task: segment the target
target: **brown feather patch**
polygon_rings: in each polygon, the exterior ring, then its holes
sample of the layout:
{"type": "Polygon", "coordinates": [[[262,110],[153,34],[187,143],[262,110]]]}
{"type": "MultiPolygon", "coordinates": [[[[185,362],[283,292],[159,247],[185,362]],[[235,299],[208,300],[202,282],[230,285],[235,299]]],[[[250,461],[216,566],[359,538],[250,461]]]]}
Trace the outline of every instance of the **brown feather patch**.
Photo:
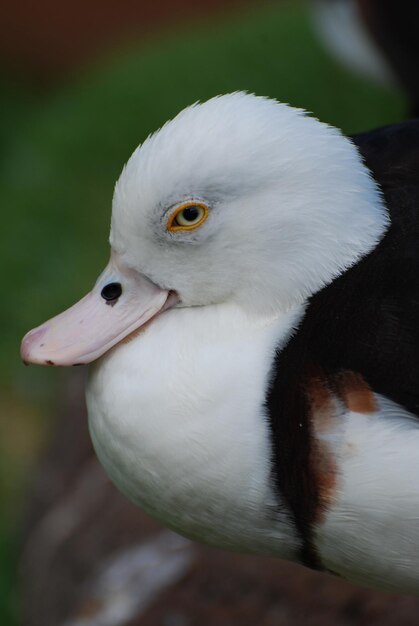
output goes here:
{"type": "Polygon", "coordinates": [[[359,373],[347,370],[331,375],[321,372],[311,376],[308,380],[306,388],[312,427],[312,438],[310,454],[310,471],[313,475],[317,490],[317,502],[314,522],[320,522],[324,514],[334,501],[338,478],[338,467],[331,447],[324,436],[332,432],[341,412],[340,401],[348,411],[365,414],[369,414],[377,411],[377,404],[373,391],[359,373]]]}
{"type": "Polygon", "coordinates": [[[311,444],[310,459],[311,472],[317,487],[317,505],[314,520],[317,523],[321,522],[326,511],[334,501],[337,483],[337,465],[333,453],[324,437],[333,427],[336,421],[338,407],[326,379],[319,376],[311,377],[307,388],[307,392],[310,408],[310,412],[313,429],[313,436],[311,444]]]}
{"type": "Polygon", "coordinates": [[[377,411],[377,403],[373,392],[361,375],[352,371],[342,371],[336,377],[336,388],[340,398],[349,411],[365,414],[373,413],[377,411]]]}

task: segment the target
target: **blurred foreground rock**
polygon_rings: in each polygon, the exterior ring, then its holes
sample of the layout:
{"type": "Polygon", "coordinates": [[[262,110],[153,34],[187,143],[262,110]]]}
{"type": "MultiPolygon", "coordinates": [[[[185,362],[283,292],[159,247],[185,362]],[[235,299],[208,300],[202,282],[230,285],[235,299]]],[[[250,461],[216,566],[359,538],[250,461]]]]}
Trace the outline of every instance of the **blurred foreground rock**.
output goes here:
{"type": "Polygon", "coordinates": [[[419,622],[419,599],[392,595],[356,588],[335,578],[277,560],[231,554],[200,546],[163,529],[131,505],[109,482],[94,456],[88,435],[83,390],[83,373],[71,371],[60,400],[61,413],[58,417],[55,436],[36,476],[29,500],[27,523],[21,561],[22,601],[25,626],[328,626],[416,626],[419,622]]]}

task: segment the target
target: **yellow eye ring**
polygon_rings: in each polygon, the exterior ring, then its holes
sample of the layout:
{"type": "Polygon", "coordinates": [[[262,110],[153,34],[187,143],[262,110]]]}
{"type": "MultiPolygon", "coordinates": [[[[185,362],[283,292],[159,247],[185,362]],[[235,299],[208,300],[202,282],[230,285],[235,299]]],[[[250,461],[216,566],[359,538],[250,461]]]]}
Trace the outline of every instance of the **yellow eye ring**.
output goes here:
{"type": "Polygon", "coordinates": [[[171,215],[167,223],[167,230],[171,232],[184,231],[191,231],[196,229],[204,223],[208,217],[209,213],[209,209],[204,203],[198,202],[186,202],[179,206],[171,215]]]}

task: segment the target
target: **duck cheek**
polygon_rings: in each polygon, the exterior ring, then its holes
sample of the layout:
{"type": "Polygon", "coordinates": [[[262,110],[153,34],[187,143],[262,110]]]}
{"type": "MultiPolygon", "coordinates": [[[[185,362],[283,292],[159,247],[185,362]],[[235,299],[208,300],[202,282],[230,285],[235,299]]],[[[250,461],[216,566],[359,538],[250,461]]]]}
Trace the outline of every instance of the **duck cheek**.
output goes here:
{"type": "Polygon", "coordinates": [[[96,288],[73,306],[25,335],[21,347],[21,357],[25,363],[64,366],[86,364],[98,358],[165,308],[168,301],[169,292],[158,287],[143,276],[117,299],[106,300],[96,288]]]}

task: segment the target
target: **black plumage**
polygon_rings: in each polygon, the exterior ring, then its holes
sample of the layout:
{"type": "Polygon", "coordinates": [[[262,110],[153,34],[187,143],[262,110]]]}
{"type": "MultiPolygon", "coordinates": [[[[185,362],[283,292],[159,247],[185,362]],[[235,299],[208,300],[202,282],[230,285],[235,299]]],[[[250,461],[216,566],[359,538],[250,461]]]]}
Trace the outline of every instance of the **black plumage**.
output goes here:
{"type": "Polygon", "coordinates": [[[345,371],[361,378],[370,389],[392,400],[419,417],[419,120],[413,120],[354,136],[353,140],[383,192],[391,220],[391,226],[377,247],[354,266],[312,297],[303,320],[285,348],[277,353],[267,398],[267,405],[273,442],[274,480],[303,542],[301,561],[310,566],[322,568],[314,546],[313,530],[322,505],[321,485],[314,466],[315,454],[309,388],[312,380],[336,392],[336,381],[345,371]]]}

